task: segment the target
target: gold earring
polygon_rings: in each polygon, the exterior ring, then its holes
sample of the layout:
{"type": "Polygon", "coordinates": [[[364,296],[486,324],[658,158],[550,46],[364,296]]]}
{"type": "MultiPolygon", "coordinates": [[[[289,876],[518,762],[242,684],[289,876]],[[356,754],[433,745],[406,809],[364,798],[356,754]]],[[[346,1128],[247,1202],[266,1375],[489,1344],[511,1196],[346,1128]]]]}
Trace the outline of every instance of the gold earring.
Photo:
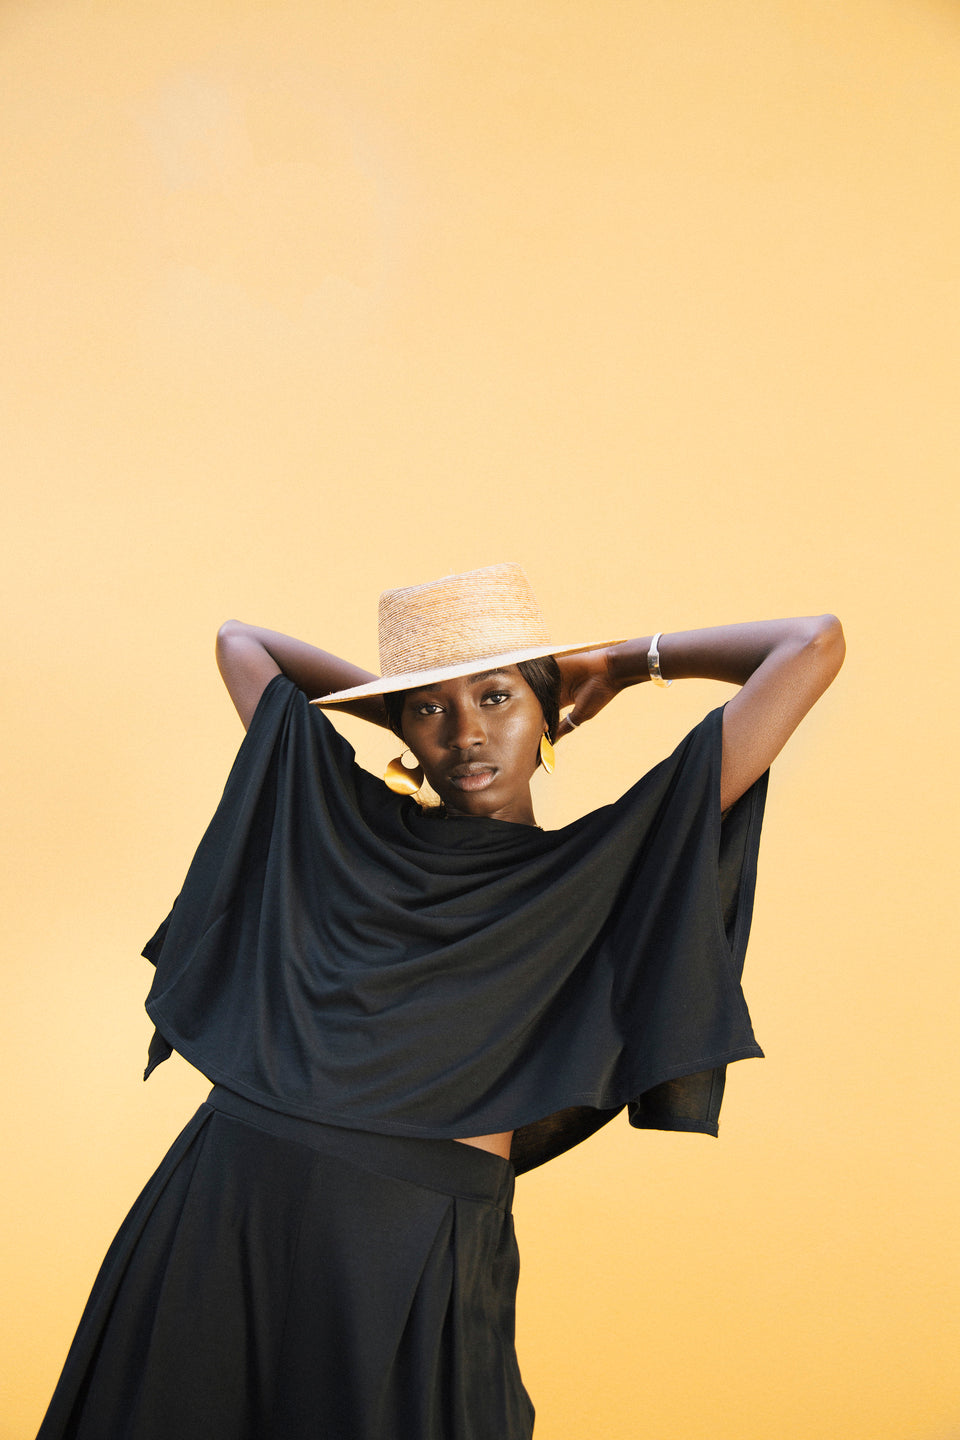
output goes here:
{"type": "Polygon", "coordinates": [[[546,773],[550,774],[554,773],[556,761],[555,750],[548,735],[545,731],[541,736],[539,748],[539,754],[541,763],[546,773]]]}
{"type": "Polygon", "coordinates": [[[401,755],[390,762],[383,776],[384,782],[394,793],[402,795],[413,795],[420,789],[424,780],[424,771],[418,763],[413,767],[408,767],[403,764],[403,757],[404,751],[401,755]]]}

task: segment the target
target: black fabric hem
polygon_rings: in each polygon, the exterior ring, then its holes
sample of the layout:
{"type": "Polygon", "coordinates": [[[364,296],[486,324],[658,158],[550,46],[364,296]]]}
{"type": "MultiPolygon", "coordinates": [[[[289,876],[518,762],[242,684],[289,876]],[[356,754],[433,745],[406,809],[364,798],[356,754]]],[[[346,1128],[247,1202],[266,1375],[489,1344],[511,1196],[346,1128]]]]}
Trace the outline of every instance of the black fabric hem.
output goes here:
{"type": "MultiPolygon", "coordinates": [[[[516,1132],[549,1118],[538,1112],[520,1119],[497,1117],[484,1119],[485,1132],[469,1121],[455,1125],[418,1125],[414,1122],[349,1116],[272,1095],[204,1062],[195,1048],[165,1029],[159,1007],[151,1001],[146,1007],[166,1047],[174,1050],[213,1084],[261,1108],[299,1120],[367,1133],[426,1140],[462,1140],[484,1133],[516,1132]]],[[[569,1096],[569,1109],[580,1108],[607,1114],[596,1130],[637,1099],[662,1084],[692,1075],[715,1070],[744,1059],[765,1058],[761,1048],[754,1044],[688,1061],[652,1078],[647,1077],[609,1093],[575,1092],[569,1096]]],[[[650,1122],[631,1119],[632,1128],[670,1130],[718,1135],[718,1125],[708,1119],[700,1120],[683,1117],[667,1117],[650,1122]]],[[[579,1142],[575,1140],[545,1156],[539,1163],[545,1163],[579,1142]]]]}

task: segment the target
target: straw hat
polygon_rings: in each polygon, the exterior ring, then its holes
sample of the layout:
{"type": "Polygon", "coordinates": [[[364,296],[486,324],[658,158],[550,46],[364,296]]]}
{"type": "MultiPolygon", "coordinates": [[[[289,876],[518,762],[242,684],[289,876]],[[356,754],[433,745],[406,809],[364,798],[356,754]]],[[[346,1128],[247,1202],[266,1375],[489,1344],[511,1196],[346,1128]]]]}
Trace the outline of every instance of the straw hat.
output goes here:
{"type": "Polygon", "coordinates": [[[313,703],[323,706],[424,686],[435,682],[550,655],[564,655],[617,643],[609,640],[560,645],[551,643],[541,611],[523,569],[518,564],[504,563],[438,579],[425,584],[383,592],[379,600],[379,646],[381,679],[317,698],[313,703]]]}

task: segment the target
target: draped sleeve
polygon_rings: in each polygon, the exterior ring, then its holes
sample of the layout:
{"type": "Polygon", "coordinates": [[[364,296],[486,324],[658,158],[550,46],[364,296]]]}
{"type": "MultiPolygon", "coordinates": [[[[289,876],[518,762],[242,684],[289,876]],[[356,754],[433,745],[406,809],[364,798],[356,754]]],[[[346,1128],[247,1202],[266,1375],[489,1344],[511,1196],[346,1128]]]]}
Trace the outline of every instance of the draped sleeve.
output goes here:
{"type": "Polygon", "coordinates": [[[382,1133],[458,1138],[513,1129],[516,1169],[529,1169],[576,1143],[626,1106],[632,1125],[716,1133],[727,1063],[760,1054],[739,983],[751,917],[766,776],[720,820],[721,708],[713,712],[618,801],[551,833],[497,820],[431,817],[358,766],[350,745],[286,677],[276,676],[265,691],[173,909],[143,952],[157,968],[146,1006],[157,1028],[147,1073],[174,1048],[212,1080],[262,1104],[291,1114],[382,1133]]]}

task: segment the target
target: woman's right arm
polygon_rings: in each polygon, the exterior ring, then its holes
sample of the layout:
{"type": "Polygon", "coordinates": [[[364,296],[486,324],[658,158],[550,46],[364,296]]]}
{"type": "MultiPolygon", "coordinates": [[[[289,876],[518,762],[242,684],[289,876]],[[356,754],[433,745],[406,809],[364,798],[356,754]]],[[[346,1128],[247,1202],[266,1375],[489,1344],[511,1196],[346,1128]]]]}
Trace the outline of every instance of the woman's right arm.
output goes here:
{"type": "MultiPolygon", "coordinates": [[[[268,683],[279,673],[285,674],[311,699],[367,682],[377,677],[347,661],[290,636],[235,620],[228,620],[221,626],[217,636],[216,651],[218,667],[245,729],[248,728],[260,698],[268,683]]],[[[385,707],[381,697],[369,697],[337,708],[374,723],[388,727],[385,707]]]]}

